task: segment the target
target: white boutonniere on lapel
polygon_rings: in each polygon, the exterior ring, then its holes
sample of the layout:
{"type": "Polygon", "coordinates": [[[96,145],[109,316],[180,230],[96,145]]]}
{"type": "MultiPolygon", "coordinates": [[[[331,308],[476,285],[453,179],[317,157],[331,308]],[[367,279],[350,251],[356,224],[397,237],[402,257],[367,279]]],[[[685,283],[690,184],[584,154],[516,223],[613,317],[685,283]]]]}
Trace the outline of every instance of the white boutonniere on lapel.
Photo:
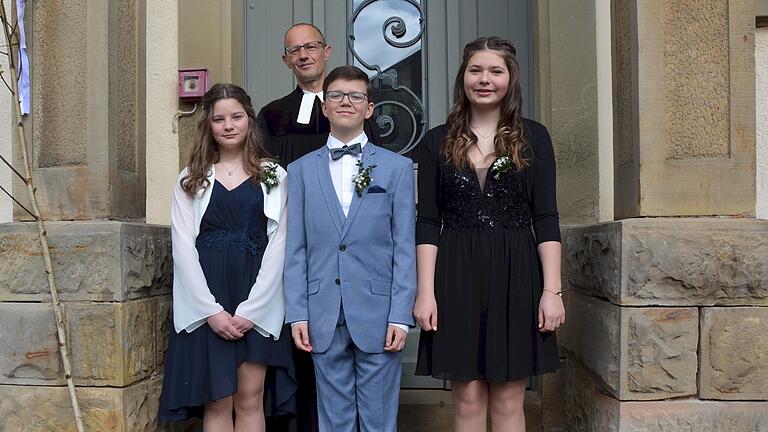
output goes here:
{"type": "Polygon", "coordinates": [[[267,193],[270,193],[271,189],[275,187],[279,184],[279,179],[277,174],[277,170],[278,164],[274,162],[268,162],[263,168],[261,174],[261,182],[265,185],[267,193]]]}
{"type": "Polygon", "coordinates": [[[373,179],[371,175],[372,170],[377,166],[375,164],[364,167],[361,159],[357,163],[358,170],[357,174],[353,176],[352,181],[358,196],[361,197],[363,192],[369,185],[373,179]]]}
{"type": "Polygon", "coordinates": [[[495,160],[491,167],[491,171],[494,179],[499,180],[502,175],[512,169],[513,165],[513,162],[510,156],[505,153],[495,160]]]}

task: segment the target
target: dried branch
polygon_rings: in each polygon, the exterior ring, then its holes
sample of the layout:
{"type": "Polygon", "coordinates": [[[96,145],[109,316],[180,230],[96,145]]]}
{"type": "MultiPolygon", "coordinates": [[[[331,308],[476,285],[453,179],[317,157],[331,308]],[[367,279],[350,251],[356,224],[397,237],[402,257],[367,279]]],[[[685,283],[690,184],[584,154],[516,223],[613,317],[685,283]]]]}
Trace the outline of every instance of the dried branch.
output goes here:
{"type": "MultiPolygon", "coordinates": [[[[33,184],[29,156],[29,152],[21,109],[19,103],[15,100],[14,107],[15,121],[24,167],[24,177],[28,196],[32,209],[31,213],[36,220],[38,231],[38,236],[44,261],[57,330],[58,345],[62,361],[76,426],[78,432],[84,432],[84,427],[73,378],[65,327],[64,316],[58,294],[58,290],[54,276],[46,229],[36,198],[36,189],[33,184]]],[[[15,64],[14,57],[18,50],[13,48],[18,39],[16,23],[9,29],[8,18],[3,1],[0,1],[0,20],[4,33],[6,43],[11,47],[9,56],[10,78],[13,94],[18,95],[18,72],[15,64]]],[[[12,12],[15,12],[15,2],[12,2],[12,12]]]]}
{"type": "Polygon", "coordinates": [[[6,86],[13,96],[15,96],[15,94],[12,89],[6,81],[2,74],[3,72],[1,68],[0,71],[0,80],[2,80],[3,84],[6,86]]]}
{"type": "Polygon", "coordinates": [[[1,155],[0,156],[0,160],[8,166],[26,185],[27,180],[15,167],[1,155]]]}
{"type": "Polygon", "coordinates": [[[0,189],[20,207],[36,220],[37,218],[33,213],[22,204],[9,192],[2,186],[0,184],[0,189]]]}

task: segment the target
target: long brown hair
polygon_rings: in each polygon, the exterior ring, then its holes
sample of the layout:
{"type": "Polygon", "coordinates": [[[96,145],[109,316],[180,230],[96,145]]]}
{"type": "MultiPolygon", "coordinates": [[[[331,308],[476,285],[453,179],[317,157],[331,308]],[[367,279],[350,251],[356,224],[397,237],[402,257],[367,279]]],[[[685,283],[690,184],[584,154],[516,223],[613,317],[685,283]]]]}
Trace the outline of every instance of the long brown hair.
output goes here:
{"type": "Polygon", "coordinates": [[[256,186],[261,179],[261,162],[270,158],[264,147],[262,136],[257,126],[256,117],[250,98],[244,89],[234,84],[219,83],[212,86],[210,90],[204,95],[202,103],[203,114],[198,121],[196,138],[191,149],[187,166],[189,172],[181,181],[181,187],[191,198],[201,189],[207,188],[209,184],[207,177],[211,165],[219,161],[218,145],[212,134],[211,125],[215,103],[223,99],[235,99],[244,109],[249,119],[248,128],[244,142],[243,151],[243,168],[246,173],[252,176],[251,180],[256,186]]]}
{"type": "Polygon", "coordinates": [[[470,127],[471,119],[470,103],[464,90],[464,76],[470,59],[480,51],[491,50],[499,54],[503,59],[509,72],[510,78],[508,89],[501,105],[501,113],[494,141],[494,156],[509,155],[518,171],[528,165],[525,155],[527,144],[524,136],[522,114],[522,97],[519,79],[519,66],[514,45],[510,41],[495,37],[481,37],[467,44],[464,49],[462,62],[455,81],[453,103],[446,122],[447,132],[442,145],[443,155],[457,168],[463,169],[471,165],[468,154],[471,149],[477,142],[477,137],[470,127]]]}

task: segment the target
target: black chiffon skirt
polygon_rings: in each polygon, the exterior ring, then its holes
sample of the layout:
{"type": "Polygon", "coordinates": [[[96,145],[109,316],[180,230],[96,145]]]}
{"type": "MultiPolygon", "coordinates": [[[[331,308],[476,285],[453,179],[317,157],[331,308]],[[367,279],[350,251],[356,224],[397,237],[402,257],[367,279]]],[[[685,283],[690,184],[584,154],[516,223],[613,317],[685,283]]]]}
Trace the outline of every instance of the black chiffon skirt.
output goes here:
{"type": "Polygon", "coordinates": [[[416,374],[432,376],[441,379],[465,381],[480,379],[493,383],[508,382],[555,371],[560,367],[555,333],[543,333],[538,330],[538,310],[543,278],[535,240],[530,230],[499,230],[495,231],[448,231],[441,234],[436,265],[435,290],[438,315],[437,331],[421,331],[416,374]]]}

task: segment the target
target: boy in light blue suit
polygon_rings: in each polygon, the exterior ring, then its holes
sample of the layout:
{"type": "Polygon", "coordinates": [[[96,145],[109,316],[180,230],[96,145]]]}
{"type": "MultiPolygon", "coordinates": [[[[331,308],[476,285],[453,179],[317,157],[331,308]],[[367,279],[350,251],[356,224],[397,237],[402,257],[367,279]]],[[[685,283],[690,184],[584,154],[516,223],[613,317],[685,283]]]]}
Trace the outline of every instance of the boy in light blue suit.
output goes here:
{"type": "Polygon", "coordinates": [[[324,81],[323,113],[329,119],[331,131],[325,146],[288,165],[288,226],[285,271],[286,322],[291,323],[293,339],[298,348],[312,353],[317,380],[319,426],[321,431],[355,432],[359,421],[361,431],[395,431],[401,370],[401,354],[409,328],[415,324],[412,312],[416,289],[415,242],[415,210],[413,168],[410,160],[369,142],[363,130],[363,122],[372,115],[371,84],[366,74],[354,66],[342,66],[333,70],[324,81]]]}

